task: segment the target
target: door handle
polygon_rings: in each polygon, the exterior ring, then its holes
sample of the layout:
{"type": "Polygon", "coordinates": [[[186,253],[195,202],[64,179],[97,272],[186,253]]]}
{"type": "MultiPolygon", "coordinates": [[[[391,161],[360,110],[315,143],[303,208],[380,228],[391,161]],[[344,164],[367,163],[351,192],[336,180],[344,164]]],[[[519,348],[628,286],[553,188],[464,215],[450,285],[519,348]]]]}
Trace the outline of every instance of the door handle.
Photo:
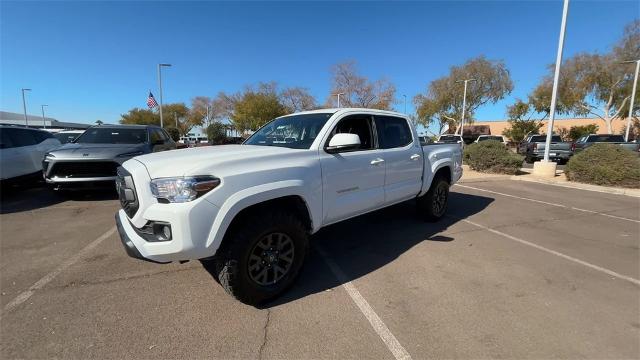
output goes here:
{"type": "Polygon", "coordinates": [[[378,158],[375,159],[370,162],[370,164],[376,166],[380,164],[384,163],[384,159],[378,158]]]}
{"type": "Polygon", "coordinates": [[[412,160],[416,160],[420,159],[421,156],[418,154],[414,154],[409,158],[412,160]]]}

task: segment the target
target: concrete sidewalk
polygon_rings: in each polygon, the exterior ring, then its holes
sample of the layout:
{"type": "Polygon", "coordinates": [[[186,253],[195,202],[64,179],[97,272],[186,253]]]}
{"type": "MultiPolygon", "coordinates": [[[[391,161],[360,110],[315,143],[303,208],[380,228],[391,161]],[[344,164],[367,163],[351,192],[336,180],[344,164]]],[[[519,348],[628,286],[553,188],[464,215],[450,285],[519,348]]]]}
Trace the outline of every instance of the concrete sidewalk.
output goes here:
{"type": "Polygon", "coordinates": [[[507,179],[511,180],[532,182],[563,187],[613,194],[630,196],[640,198],[640,189],[634,189],[615,187],[602,186],[568,181],[562,170],[554,179],[538,177],[526,171],[522,171],[517,175],[508,175],[481,173],[470,169],[468,165],[463,165],[463,176],[460,181],[464,183],[477,182],[481,182],[497,180],[503,180],[507,179]]]}

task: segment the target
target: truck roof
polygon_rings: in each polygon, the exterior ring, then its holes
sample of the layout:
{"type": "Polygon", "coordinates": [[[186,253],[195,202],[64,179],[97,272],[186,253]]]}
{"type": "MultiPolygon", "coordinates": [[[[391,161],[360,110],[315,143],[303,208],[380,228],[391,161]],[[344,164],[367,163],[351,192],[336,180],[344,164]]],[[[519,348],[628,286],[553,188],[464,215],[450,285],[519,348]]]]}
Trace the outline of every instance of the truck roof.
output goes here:
{"type": "Polygon", "coordinates": [[[335,114],[340,113],[357,112],[361,112],[374,114],[387,115],[398,116],[402,117],[407,118],[407,115],[402,113],[392,111],[375,109],[367,108],[325,108],[313,110],[294,113],[282,116],[283,117],[295,115],[305,114],[324,113],[331,113],[335,114]]]}

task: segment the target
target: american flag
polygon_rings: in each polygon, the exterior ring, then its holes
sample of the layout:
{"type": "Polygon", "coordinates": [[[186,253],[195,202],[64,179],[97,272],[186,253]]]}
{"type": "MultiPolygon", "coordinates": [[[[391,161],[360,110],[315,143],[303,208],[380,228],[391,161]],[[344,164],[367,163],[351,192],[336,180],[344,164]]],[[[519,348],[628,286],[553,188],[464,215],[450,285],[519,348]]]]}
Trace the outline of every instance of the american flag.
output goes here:
{"type": "Polygon", "coordinates": [[[158,105],[152,93],[150,91],[149,94],[147,101],[147,104],[150,109],[157,107],[158,105]]]}

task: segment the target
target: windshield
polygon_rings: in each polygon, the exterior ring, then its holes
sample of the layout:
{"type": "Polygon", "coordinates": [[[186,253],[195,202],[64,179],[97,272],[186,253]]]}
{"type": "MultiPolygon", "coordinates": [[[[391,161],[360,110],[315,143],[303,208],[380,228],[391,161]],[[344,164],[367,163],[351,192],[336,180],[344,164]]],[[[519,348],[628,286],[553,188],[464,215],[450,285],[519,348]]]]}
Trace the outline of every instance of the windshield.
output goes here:
{"type": "Polygon", "coordinates": [[[331,113],[316,113],[310,114],[296,115],[278,118],[265,125],[244,142],[245,145],[277,146],[298,149],[308,149],[311,145],[320,131],[327,121],[333,114],[331,113]]]}
{"type": "Polygon", "coordinates": [[[75,142],[77,143],[106,144],[139,144],[147,142],[147,132],[145,128],[90,128],[83,133],[75,142]]]}
{"type": "Polygon", "coordinates": [[[71,142],[78,137],[81,133],[57,133],[53,135],[63,144],[71,142]]]}

